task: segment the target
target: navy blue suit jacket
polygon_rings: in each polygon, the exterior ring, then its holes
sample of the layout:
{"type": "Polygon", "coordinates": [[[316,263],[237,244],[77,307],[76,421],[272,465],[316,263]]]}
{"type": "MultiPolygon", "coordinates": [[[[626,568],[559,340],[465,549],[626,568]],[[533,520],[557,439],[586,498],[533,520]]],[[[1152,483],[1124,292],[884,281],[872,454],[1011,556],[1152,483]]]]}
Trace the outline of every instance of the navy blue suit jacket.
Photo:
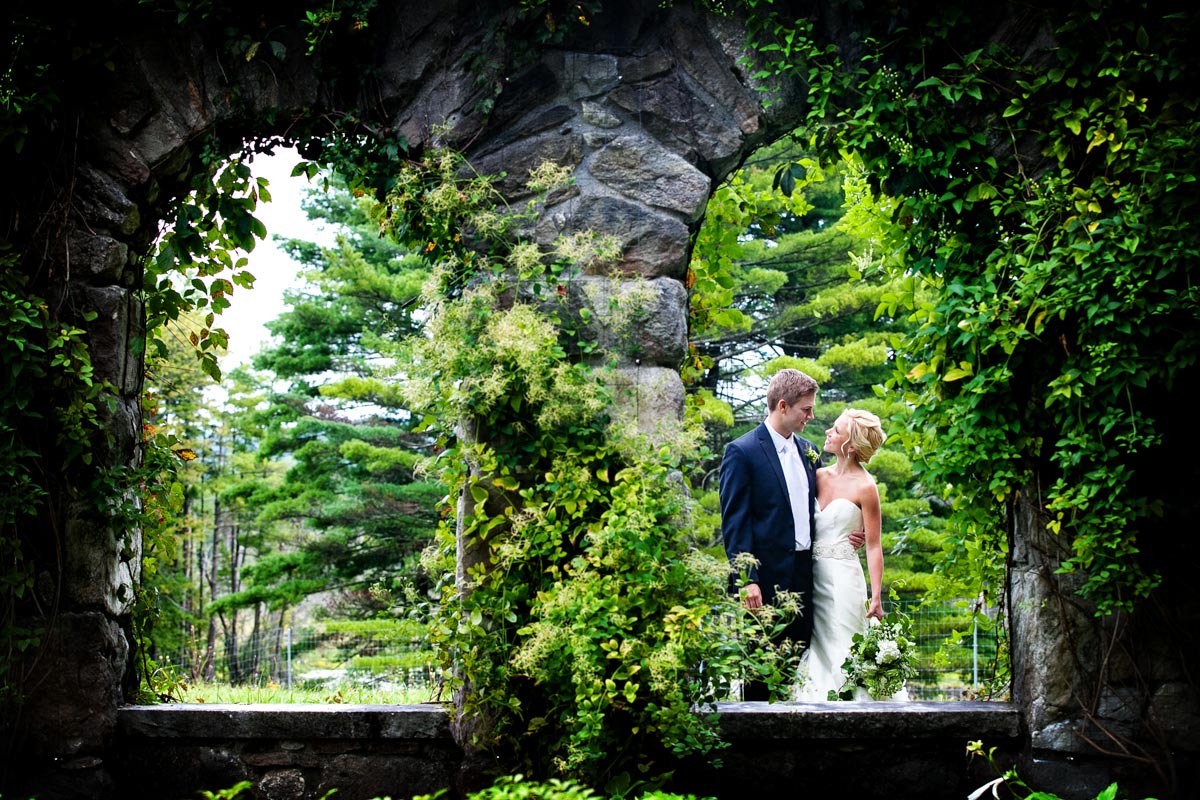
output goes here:
{"type": "MultiPolygon", "coordinates": [[[[811,557],[811,553],[797,553],[795,549],[795,527],[785,479],[777,452],[765,422],[757,427],[727,445],[720,470],[719,489],[723,538],[727,555],[731,562],[741,553],[750,553],[759,561],[758,567],[750,570],[743,583],[755,582],[759,585],[765,602],[771,602],[778,589],[809,594],[812,586],[794,586],[795,559],[811,557]]],[[[793,436],[800,446],[800,459],[806,471],[809,485],[808,507],[810,530],[815,532],[816,484],[814,461],[808,453],[817,451],[809,442],[798,436],[793,436]]]]}

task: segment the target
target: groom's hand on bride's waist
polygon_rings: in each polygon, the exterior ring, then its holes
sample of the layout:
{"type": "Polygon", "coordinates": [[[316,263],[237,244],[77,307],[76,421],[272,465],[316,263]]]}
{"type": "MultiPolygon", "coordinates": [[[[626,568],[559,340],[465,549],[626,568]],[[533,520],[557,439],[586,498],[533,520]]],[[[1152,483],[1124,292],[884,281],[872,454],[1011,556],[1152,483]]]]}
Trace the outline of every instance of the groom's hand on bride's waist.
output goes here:
{"type": "Polygon", "coordinates": [[[857,530],[851,532],[848,536],[848,540],[854,549],[861,549],[865,543],[865,532],[857,530]]]}

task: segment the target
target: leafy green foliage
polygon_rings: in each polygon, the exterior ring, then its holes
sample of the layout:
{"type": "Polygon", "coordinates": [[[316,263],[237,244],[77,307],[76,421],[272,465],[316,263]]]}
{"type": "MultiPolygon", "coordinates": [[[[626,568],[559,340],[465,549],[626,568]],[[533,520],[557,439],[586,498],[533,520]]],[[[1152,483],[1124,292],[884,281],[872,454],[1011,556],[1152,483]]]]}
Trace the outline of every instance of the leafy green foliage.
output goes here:
{"type": "Polygon", "coordinates": [[[314,192],[307,201],[310,213],[339,228],[338,242],[328,249],[295,240],[283,244],[305,268],[306,285],[291,296],[292,309],[270,325],[279,342],[254,357],[260,371],[239,369],[226,376],[227,399],[219,406],[185,407],[202,375],[185,376],[187,342],[172,336],[163,341],[169,358],[150,361],[150,381],[168,405],[171,430],[194,443],[198,456],[183,476],[187,506],[174,522],[181,558],[164,560],[154,591],[175,600],[144,612],[157,618],[146,649],[159,657],[186,655],[194,678],[212,669],[214,646],[223,645],[230,680],[264,679],[251,670],[263,646],[261,625],[284,626],[296,609],[318,593],[330,598],[317,613],[385,615],[411,591],[427,590],[417,570],[417,556],[432,536],[445,488],[414,473],[420,451],[429,448],[431,437],[418,431],[393,383],[374,374],[374,366],[393,359],[396,340],[417,331],[415,299],[427,275],[425,263],[378,234],[378,226],[368,215],[375,202],[334,179],[329,192],[314,192]]]}
{"type": "MultiPolygon", "coordinates": [[[[689,308],[689,327],[694,337],[703,337],[711,331],[750,329],[752,317],[735,304],[735,290],[739,286],[733,263],[744,257],[743,238],[747,230],[757,227],[773,236],[784,215],[803,216],[810,208],[800,193],[783,200],[776,191],[755,180],[761,173],[737,172],[714,192],[707,205],[706,222],[696,240],[688,275],[688,287],[691,293],[689,308]]],[[[779,271],[755,266],[744,275],[748,295],[774,295],[787,280],[787,275],[779,271]]],[[[715,360],[711,357],[697,360],[685,374],[699,376],[703,370],[712,367],[715,360]]],[[[816,169],[806,172],[810,179],[818,179],[816,169]]]]}
{"type": "Polygon", "coordinates": [[[245,381],[248,418],[256,424],[257,456],[265,461],[288,464],[281,481],[243,481],[230,489],[229,500],[245,511],[250,525],[300,524],[308,533],[300,542],[262,555],[244,570],[247,593],[229,603],[266,601],[279,608],[329,589],[355,596],[358,610],[376,614],[386,608],[372,594],[399,589],[416,581],[416,557],[432,536],[445,487],[418,474],[416,467],[433,440],[419,429],[386,364],[396,364],[396,341],[419,331],[417,298],[429,271],[424,261],[389,239],[379,237],[372,199],[352,193],[335,178],[329,192],[313,192],[307,202],[309,215],[339,227],[336,245],[324,249],[302,241],[285,241],[284,246],[305,268],[305,286],[289,295],[290,309],[268,325],[279,341],[253,358],[259,373],[238,373],[234,377],[245,381]]]}
{"type": "Polygon", "coordinates": [[[712,194],[689,271],[691,350],[681,372],[694,387],[712,389],[720,400],[733,404],[742,422],[757,415],[755,389],[746,387],[786,364],[806,370],[823,383],[822,400],[873,397],[873,388],[890,376],[890,344],[906,322],[888,315],[878,316],[874,312],[893,284],[885,268],[887,260],[876,243],[877,227],[860,221],[862,166],[854,161],[835,162],[837,167],[823,169],[790,138],[755,154],[748,165],[712,194]],[[788,198],[772,187],[771,171],[791,165],[803,166],[804,182],[788,198]]]}
{"type": "MultiPolygon", "coordinates": [[[[642,800],[696,800],[693,796],[683,796],[656,791],[635,794],[623,792],[607,792],[603,795],[599,795],[592,789],[572,781],[556,779],[544,781],[535,781],[527,779],[522,774],[500,777],[492,786],[469,795],[467,800],[597,800],[601,797],[636,797],[642,800]]],[[[431,795],[421,795],[413,800],[436,800],[442,793],[431,795]]],[[[635,787],[629,787],[630,792],[634,791],[635,787]]]]}
{"type": "MultiPolygon", "coordinates": [[[[29,523],[40,514],[50,485],[72,486],[78,502],[117,533],[123,559],[137,553],[133,539],[142,532],[145,557],[141,572],[145,585],[137,600],[134,627],[139,644],[147,645],[159,611],[154,601],[160,564],[174,557],[173,519],[181,504],[181,487],[172,470],[186,452],[170,434],[148,425],[138,466],[104,464],[92,456],[110,449],[109,432],[115,389],[95,381],[83,327],[93,319],[87,314],[68,323],[69,304],[50,305],[18,271],[29,267],[14,253],[5,255],[3,284],[9,346],[6,361],[14,389],[0,415],[0,430],[12,438],[5,454],[13,460],[5,494],[4,547],[12,572],[6,574],[5,629],[17,651],[27,650],[38,638],[30,624],[44,609],[55,605],[51,597],[33,598],[29,557],[49,551],[52,545],[38,538],[22,539],[21,530],[54,527],[29,523]],[[41,465],[33,472],[21,466],[34,459],[41,465]],[[54,398],[49,406],[30,401],[54,398]],[[25,623],[12,621],[23,612],[25,623]]],[[[193,186],[199,191],[180,201],[158,257],[146,265],[146,306],[151,339],[170,325],[172,334],[196,347],[210,375],[217,375],[215,354],[225,346],[224,332],[214,327],[215,315],[226,307],[235,284],[248,287],[252,280],[231,251],[238,246],[248,250],[263,231],[251,212],[266,187],[251,184],[245,165],[236,161],[221,166],[211,156],[193,186]],[[208,313],[197,321],[191,314],[197,307],[208,313]]],[[[0,138],[20,152],[31,130],[44,131],[64,96],[82,90],[73,82],[70,88],[56,87],[68,70],[111,69],[103,48],[79,37],[86,15],[61,29],[42,23],[39,10],[22,3],[6,12],[17,22],[12,39],[4,39],[7,68],[0,91],[3,102],[0,138]]],[[[6,668],[18,659],[5,659],[6,668]]]]}
{"type": "MultiPolygon", "coordinates": [[[[170,604],[159,607],[154,593],[168,588],[172,578],[158,571],[177,555],[178,518],[188,498],[172,468],[182,454],[170,425],[155,426],[142,445],[143,465],[137,469],[94,463],[91,454],[108,450],[104,438],[113,389],[95,384],[79,318],[68,324],[56,316],[71,304],[47,304],[38,294],[57,296],[61,287],[23,286],[15,292],[28,307],[11,316],[13,326],[36,320],[42,333],[11,329],[21,378],[16,384],[54,402],[50,408],[35,408],[20,398],[3,412],[0,432],[17,436],[11,449],[15,473],[24,472],[19,463],[37,454],[44,466],[36,482],[13,479],[3,505],[24,509],[5,526],[6,582],[14,587],[14,603],[4,605],[6,626],[16,605],[31,607],[28,557],[54,551],[50,542],[20,540],[14,529],[48,527],[27,522],[42,511],[50,482],[73,488],[85,508],[89,505],[129,543],[144,524],[144,586],[135,614],[135,634],[147,650],[179,620],[165,621],[170,604]]],[[[254,142],[231,160],[213,144],[202,155],[198,172],[191,163],[181,173],[187,182],[169,209],[157,252],[142,265],[150,365],[174,341],[187,342],[210,378],[220,378],[217,360],[228,340],[217,321],[236,289],[248,289],[254,284],[243,257],[266,232],[254,214],[258,201],[268,199],[265,183],[252,178],[247,164],[256,152],[269,152],[278,141],[254,142]]],[[[113,18],[102,9],[81,6],[65,17],[59,11],[20,0],[5,6],[5,33],[0,42],[0,143],[40,171],[56,160],[54,150],[73,151],[78,127],[63,122],[91,101],[94,77],[116,69],[108,35],[113,18]]],[[[280,26],[304,17],[304,10],[259,4],[255,9],[207,0],[142,0],[116,23],[138,25],[167,18],[190,31],[216,31],[224,55],[246,60],[282,60],[287,53],[279,38],[280,26]]],[[[20,230],[44,232],[59,224],[49,217],[20,225],[16,212],[9,220],[17,247],[25,247],[24,262],[4,254],[5,300],[11,277],[21,268],[45,281],[47,273],[34,254],[42,247],[21,239],[20,230]]],[[[354,25],[365,21],[373,2],[349,2],[354,25]]],[[[14,174],[14,184],[31,185],[32,174],[14,174]]],[[[65,178],[63,185],[73,184],[74,176],[66,173],[50,179],[65,178]]],[[[25,630],[20,641],[35,641],[25,630]]],[[[354,123],[338,127],[353,132],[354,123]]]]}
{"type": "MultiPolygon", "coordinates": [[[[1058,794],[1034,789],[1020,776],[1014,767],[1003,768],[997,761],[994,747],[986,749],[981,741],[976,740],[968,743],[967,752],[969,758],[984,758],[1000,776],[970,793],[969,799],[982,797],[989,793],[993,796],[998,796],[999,787],[1003,787],[1017,800],[1062,800],[1058,794]]],[[[1120,795],[1117,783],[1112,783],[1096,795],[1095,800],[1117,800],[1120,795]]]]}
{"type": "MultiPolygon", "coordinates": [[[[711,707],[747,665],[778,686],[787,682],[795,661],[768,649],[755,661],[745,643],[766,638],[781,620],[748,620],[726,594],[727,567],[719,561],[693,552],[687,534],[689,505],[675,474],[696,449],[688,435],[654,445],[611,411],[614,398],[604,374],[568,357],[574,349],[549,301],[570,269],[510,238],[482,178],[463,189],[454,153],[428,153],[415,178],[402,176],[391,199],[396,235],[439,257],[425,302],[428,322],[406,351],[404,393],[438,437],[438,455],[431,465],[458,503],[424,558],[431,575],[444,575],[431,632],[451,689],[464,698],[463,716],[483,722],[475,746],[510,753],[536,775],[575,778],[593,786],[619,786],[661,775],[674,755],[713,752],[720,744],[711,707]]],[[[541,170],[533,180],[544,191],[554,184],[541,170]]]]}
{"type": "MultiPolygon", "coordinates": [[[[0,549],[6,569],[0,576],[0,651],[4,656],[0,665],[0,696],[8,702],[18,701],[22,678],[17,665],[41,643],[42,632],[36,616],[21,612],[38,607],[34,592],[35,569],[31,554],[39,548],[22,533],[26,523],[44,514],[43,505],[54,482],[93,463],[93,451],[105,443],[100,408],[103,387],[96,380],[82,329],[57,320],[46,300],[30,292],[26,278],[17,271],[17,256],[0,250],[0,326],[6,345],[0,353],[0,371],[7,389],[0,398],[0,479],[5,487],[0,497],[0,549]],[[65,402],[46,407],[46,397],[65,397],[65,402]]],[[[100,495],[86,497],[101,508],[100,495]]]]}
{"type": "MultiPolygon", "coordinates": [[[[1194,214],[1195,95],[1183,78],[1195,64],[1194,15],[1178,15],[1151,3],[1104,3],[1044,12],[1056,49],[1041,62],[976,38],[989,8],[907,9],[898,14],[864,13],[855,19],[864,54],[854,62],[818,38],[811,20],[793,21],[772,3],[742,2],[757,57],[754,76],[767,89],[782,80],[807,86],[805,131],[813,152],[826,158],[850,152],[856,163],[849,226],[870,234],[878,266],[891,271],[877,304],[877,316],[904,318],[909,332],[887,344],[899,356],[888,392],[904,404],[895,421],[904,423],[922,480],[952,501],[953,525],[944,573],[973,580],[1003,573],[1005,509],[1041,474],[1041,505],[1049,530],[1063,538],[1068,554],[1061,568],[1079,574],[1079,592],[1102,614],[1130,608],[1156,586],[1160,576],[1141,558],[1142,542],[1162,507],[1134,481],[1162,444],[1154,389],[1188,381],[1196,368],[1196,294],[1187,274],[1198,244],[1188,221],[1194,214]]],[[[807,174],[785,163],[774,170],[773,187],[792,193],[807,174]]]]}
{"type": "Polygon", "coordinates": [[[371,15],[377,4],[377,0],[344,0],[340,4],[335,2],[315,10],[305,10],[304,22],[309,27],[305,39],[308,45],[308,53],[312,54],[317,51],[325,39],[334,33],[336,24],[346,19],[352,31],[359,31],[368,27],[371,15]]]}
{"type": "MultiPolygon", "coordinates": [[[[871,115],[846,124],[840,135],[898,197],[891,222],[907,243],[904,270],[929,282],[937,297],[918,304],[896,296],[883,304],[890,314],[906,309],[920,326],[902,345],[901,382],[913,411],[910,427],[936,457],[918,462],[930,485],[952,486],[961,530],[987,552],[1002,554],[1003,535],[995,509],[1026,489],[1035,468],[1054,476],[1043,488],[1049,530],[1069,538],[1071,554],[1062,569],[1081,573],[1080,594],[1094,601],[1099,614],[1130,608],[1159,582],[1140,559],[1138,536],[1157,513],[1154,499],[1129,491],[1134,468],[1160,444],[1150,402],[1138,402],[1150,386],[1169,386],[1195,367],[1196,326],[1179,327],[1181,318],[1195,319],[1198,297],[1186,273],[1200,243],[1186,223],[1199,201],[1192,176],[1178,168],[1194,145],[1194,100],[1174,71],[1192,59],[1181,21],[1125,8],[1079,12],[1062,20],[1054,63],[1033,68],[996,45],[903,71],[882,66],[859,71],[856,89],[870,99],[871,115]],[[1012,142],[1037,141],[1044,161],[1036,174],[1014,168],[1028,153],[1011,151],[1001,160],[995,143],[962,119],[996,117],[1012,142]],[[1148,49],[1132,51],[1117,45],[1120,40],[1148,42],[1148,49]]],[[[904,61],[902,44],[895,53],[879,49],[879,58],[904,61]]]]}
{"type": "Polygon", "coordinates": [[[43,377],[45,369],[41,354],[45,347],[46,308],[43,302],[20,291],[20,281],[10,270],[10,259],[3,262],[5,284],[0,290],[0,319],[8,345],[0,356],[6,384],[12,388],[0,401],[0,432],[5,444],[0,450],[0,474],[6,487],[0,512],[0,550],[7,568],[2,578],[0,640],[6,656],[0,669],[0,695],[7,700],[16,688],[8,673],[15,661],[14,656],[40,643],[40,632],[19,623],[16,617],[16,605],[33,588],[34,570],[23,553],[20,539],[13,527],[17,519],[34,513],[46,491],[39,481],[35,459],[39,455],[21,440],[17,421],[34,401],[35,378],[43,377]]]}
{"type": "Polygon", "coordinates": [[[181,630],[181,606],[168,600],[186,592],[172,569],[181,557],[182,534],[179,524],[185,505],[185,479],[180,474],[182,465],[194,460],[197,453],[184,445],[177,435],[154,425],[160,411],[153,395],[147,395],[142,406],[146,421],[143,426],[143,479],[140,492],[145,511],[141,516],[142,550],[141,579],[136,589],[136,600],[132,619],[141,665],[142,691],[150,697],[161,699],[173,698],[180,688],[174,674],[161,668],[154,658],[161,651],[173,651],[172,645],[177,643],[171,634],[181,630]]]}
{"type": "Polygon", "coordinates": [[[198,311],[204,314],[197,330],[187,330],[182,333],[193,346],[204,372],[219,382],[221,377],[217,357],[229,345],[226,331],[215,326],[217,316],[229,307],[236,286],[248,290],[253,287],[254,277],[247,269],[246,254],[253,250],[257,241],[267,236],[265,226],[253,215],[259,201],[270,201],[266,179],[254,177],[245,156],[223,161],[211,156],[205,160],[209,167],[194,177],[191,192],[177,204],[160,237],[156,254],[146,267],[143,286],[146,305],[146,331],[150,342],[157,342],[159,356],[166,355],[162,339],[155,336],[156,330],[198,311]]]}
{"type": "Polygon", "coordinates": [[[202,790],[198,793],[206,800],[233,800],[241,795],[245,792],[253,788],[253,783],[249,781],[241,781],[229,787],[216,791],[202,790]]]}
{"type": "Polygon", "coordinates": [[[60,98],[53,86],[56,66],[52,58],[43,51],[47,31],[36,21],[15,13],[0,42],[0,62],[5,65],[0,74],[0,144],[18,154],[23,151],[32,126],[36,129],[42,115],[51,113],[60,98]]]}

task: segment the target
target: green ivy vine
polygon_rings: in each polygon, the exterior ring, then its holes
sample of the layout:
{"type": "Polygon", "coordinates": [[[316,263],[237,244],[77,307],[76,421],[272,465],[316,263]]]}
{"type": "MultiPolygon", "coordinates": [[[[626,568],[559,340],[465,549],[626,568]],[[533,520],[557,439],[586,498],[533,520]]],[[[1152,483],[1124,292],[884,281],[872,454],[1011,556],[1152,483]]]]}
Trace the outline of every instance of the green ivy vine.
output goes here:
{"type": "Polygon", "coordinates": [[[49,302],[29,291],[27,279],[16,270],[18,260],[13,254],[0,255],[0,325],[6,344],[0,355],[0,371],[7,389],[0,398],[0,475],[5,488],[0,497],[0,551],[6,568],[0,579],[0,697],[7,702],[18,702],[23,675],[14,671],[43,642],[44,630],[38,622],[23,618],[17,610],[29,603],[34,589],[35,567],[20,528],[42,514],[49,491],[42,464],[46,448],[61,458],[64,470],[91,463],[95,432],[90,423],[96,415],[100,387],[96,384],[81,329],[54,321],[49,302]],[[59,393],[66,395],[71,401],[48,409],[42,403],[44,397],[59,393]],[[40,432],[47,431],[52,441],[41,439],[40,432]]]}
{"type": "MultiPolygon", "coordinates": [[[[671,441],[650,442],[629,421],[612,413],[617,390],[600,354],[578,345],[579,314],[568,309],[568,284],[581,263],[606,257],[604,244],[589,236],[561,239],[550,254],[516,237],[516,223],[536,208],[498,210],[491,178],[473,175],[459,155],[449,150],[431,150],[404,166],[381,219],[385,229],[428,257],[434,272],[424,300],[429,316],[424,336],[407,343],[401,384],[411,407],[422,410],[440,453],[429,466],[449,489],[447,518],[424,560],[431,575],[443,577],[430,631],[450,692],[463,701],[459,712],[475,732],[474,748],[500,753],[532,775],[577,779],[618,792],[642,781],[660,780],[678,755],[715,752],[721,745],[712,706],[747,666],[783,686],[795,667],[793,655],[764,648],[752,656],[747,649],[785,621],[746,618],[726,591],[727,565],[695,551],[688,538],[690,505],[680,476],[685,461],[698,455],[697,433],[681,430],[671,441]]],[[[530,189],[541,196],[568,174],[552,166],[533,172],[530,189]]]]}
{"type": "Polygon", "coordinates": [[[1198,292],[1188,274],[1200,246],[1191,221],[1200,201],[1195,188],[1196,97],[1184,78],[1195,65],[1193,15],[1174,14],[1155,3],[1119,4],[1097,0],[1065,12],[1045,11],[1057,47],[1038,62],[990,41],[964,47],[984,9],[938,9],[936,16],[862,20],[864,57],[852,63],[816,40],[811,23],[784,24],[773,13],[759,17],[751,30],[766,66],[756,74],[760,80],[796,79],[809,90],[808,130],[819,153],[843,148],[860,156],[888,213],[879,235],[909,290],[887,297],[879,313],[911,315],[921,329],[896,347],[898,374],[889,387],[905,408],[908,439],[930,486],[947,487],[961,531],[946,567],[965,566],[959,556],[1004,563],[1007,509],[1028,492],[1067,551],[1060,571],[1080,575],[1078,592],[1102,615],[1130,609],[1153,590],[1161,576],[1141,558],[1141,538],[1161,511],[1156,499],[1134,490],[1135,471],[1161,442],[1147,391],[1171,385],[1196,367],[1198,292]],[[1035,487],[1034,475],[1050,476],[1049,482],[1035,487]]]}
{"type": "Polygon", "coordinates": [[[255,276],[247,270],[248,254],[267,233],[266,228],[254,214],[259,202],[270,202],[266,178],[254,178],[249,164],[253,151],[222,159],[213,149],[202,154],[203,167],[192,179],[189,191],[168,214],[155,252],[145,265],[143,276],[143,298],[146,310],[146,341],[155,346],[157,355],[165,355],[166,347],[160,337],[175,334],[185,337],[195,351],[204,372],[217,381],[222,379],[217,358],[228,346],[228,334],[217,325],[219,315],[230,307],[235,288],[252,289],[255,276]],[[198,313],[200,322],[199,330],[185,323],[198,313]]]}

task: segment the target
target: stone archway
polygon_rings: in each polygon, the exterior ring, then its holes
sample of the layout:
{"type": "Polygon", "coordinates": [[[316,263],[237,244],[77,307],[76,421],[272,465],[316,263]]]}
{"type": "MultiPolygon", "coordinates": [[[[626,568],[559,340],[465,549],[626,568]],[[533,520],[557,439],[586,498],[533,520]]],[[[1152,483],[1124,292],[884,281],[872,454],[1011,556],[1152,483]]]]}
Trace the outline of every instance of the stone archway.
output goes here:
{"type": "MultiPolygon", "coordinates": [[[[213,134],[233,145],[248,136],[287,134],[291,120],[319,129],[320,115],[372,108],[378,121],[419,148],[431,142],[433,126],[451,120],[450,144],[464,147],[481,172],[506,171],[516,179],[543,157],[575,168],[576,188],[547,207],[539,238],[588,228],[622,235],[624,257],[614,277],[646,279],[656,293],[655,314],[644,335],[641,363],[625,372],[655,399],[640,418],[677,415],[684,395],[675,369],[686,347],[686,294],[683,284],[689,245],[711,188],[756,147],[791,129],[805,111],[802,86],[779,85],[769,109],[741,61],[747,54],[737,21],[644,0],[609,9],[578,43],[548,47],[536,62],[508,78],[487,120],[474,109],[481,95],[467,63],[482,41],[486,20],[473,4],[389,3],[370,58],[375,77],[368,90],[344,90],[338,69],[362,55],[344,51],[328,62],[306,58],[302,31],[296,28],[271,33],[287,46],[287,58],[228,62],[218,32],[182,34],[143,15],[113,16],[100,24],[115,45],[112,73],[87,78],[93,88],[70,107],[61,129],[13,171],[18,175],[49,174],[49,191],[6,197],[3,211],[10,216],[10,240],[23,250],[25,269],[85,327],[98,378],[114,386],[109,449],[97,455],[103,464],[128,464],[138,459],[142,363],[133,345],[141,330],[140,265],[165,204],[194,170],[200,138],[213,134]],[[28,224],[40,218],[59,221],[53,228],[28,224]]],[[[103,758],[112,742],[117,707],[124,701],[130,676],[128,633],[132,584],[138,580],[138,539],[87,516],[70,501],[72,486],[57,486],[39,534],[56,543],[38,564],[41,600],[57,612],[37,671],[43,676],[21,718],[21,752],[36,760],[87,767],[97,793],[104,789],[103,758]]],[[[1031,513],[1017,513],[1014,531],[1014,627],[1015,699],[1025,710],[1031,741],[1050,757],[1080,753],[1064,677],[1094,643],[1083,620],[1074,619],[1048,639],[1037,634],[1047,623],[1038,613],[1056,595],[1052,549],[1026,546],[1039,524],[1031,513]]],[[[1033,10],[1005,6],[994,15],[995,30],[979,32],[979,39],[1002,38],[1035,54],[1049,44],[1033,10]]],[[[821,20],[824,34],[848,53],[857,50],[854,22],[845,5],[831,0],[805,10],[821,20]]]]}
{"type": "MultiPolygon", "coordinates": [[[[789,127],[799,109],[782,105],[770,116],[760,110],[756,90],[738,78],[738,28],[733,22],[637,2],[589,35],[588,47],[552,49],[509,80],[486,121],[475,108],[482,94],[468,64],[486,31],[474,3],[443,7],[399,2],[389,5],[374,64],[376,78],[368,93],[346,94],[334,65],[307,58],[301,30],[273,30],[289,57],[229,60],[218,32],[185,34],[157,26],[152,15],[94,19],[115,41],[112,73],[73,77],[95,83],[71,108],[79,134],[69,137],[73,158],[39,152],[60,182],[50,198],[12,197],[13,217],[37,218],[48,206],[64,210],[62,226],[25,235],[29,267],[85,327],[99,381],[110,383],[116,396],[107,423],[112,445],[100,458],[115,466],[138,461],[143,364],[134,344],[142,333],[141,261],[168,201],[186,188],[204,140],[216,136],[234,150],[244,137],[284,134],[296,122],[319,132],[318,118],[365,109],[417,149],[431,143],[434,127],[451,122],[447,143],[465,150],[481,173],[507,171],[515,188],[535,164],[546,158],[575,168],[576,186],[547,210],[536,236],[547,243],[561,234],[588,228],[621,234],[624,256],[611,275],[583,275],[575,287],[624,279],[644,280],[654,293],[652,320],[641,334],[639,361],[618,370],[619,379],[638,384],[639,418],[647,425],[682,412],[683,391],[676,368],[686,349],[686,271],[689,235],[701,218],[712,182],[732,170],[751,149],[789,127]]],[[[21,750],[55,768],[73,766],[72,779],[90,776],[98,793],[107,779],[96,766],[112,743],[117,710],[131,691],[130,613],[141,553],[134,532],[113,530],[66,500],[72,489],[65,485],[54,499],[64,562],[44,565],[45,602],[58,608],[36,668],[42,676],[20,721],[21,750]]]]}

